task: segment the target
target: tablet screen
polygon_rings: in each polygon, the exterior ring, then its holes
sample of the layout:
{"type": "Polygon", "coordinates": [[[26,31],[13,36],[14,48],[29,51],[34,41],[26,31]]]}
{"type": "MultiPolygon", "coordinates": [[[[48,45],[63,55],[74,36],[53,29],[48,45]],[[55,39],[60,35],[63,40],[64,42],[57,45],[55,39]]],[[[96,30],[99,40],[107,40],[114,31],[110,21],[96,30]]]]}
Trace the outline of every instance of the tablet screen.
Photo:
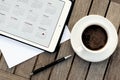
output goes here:
{"type": "Polygon", "coordinates": [[[47,47],[49,47],[49,45],[55,30],[60,16],[65,3],[64,1],[60,0],[0,0],[0,31],[13,35],[18,37],[40,45],[47,47]]]}

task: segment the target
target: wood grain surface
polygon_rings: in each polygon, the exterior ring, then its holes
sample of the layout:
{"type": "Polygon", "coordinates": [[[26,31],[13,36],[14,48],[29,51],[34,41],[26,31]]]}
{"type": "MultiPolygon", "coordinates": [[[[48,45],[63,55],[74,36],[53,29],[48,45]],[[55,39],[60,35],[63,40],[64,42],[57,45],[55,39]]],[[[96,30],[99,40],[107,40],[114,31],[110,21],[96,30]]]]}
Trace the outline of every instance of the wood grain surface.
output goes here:
{"type": "MultiPolygon", "coordinates": [[[[120,31],[119,33],[120,29],[118,32],[119,38],[119,42],[118,47],[114,54],[110,60],[109,67],[108,65],[107,73],[105,77],[105,80],[120,80],[120,75],[119,77],[120,73],[120,69],[119,71],[120,65],[119,63],[120,59],[120,31]]],[[[109,12],[108,13],[109,18],[114,25],[115,25],[117,29],[120,27],[120,4],[119,4],[112,2],[110,8],[109,12]]]]}
{"type": "Polygon", "coordinates": [[[117,3],[120,3],[120,0],[111,0],[117,3]]]}
{"type": "Polygon", "coordinates": [[[10,69],[9,69],[1,52],[0,53],[0,80],[120,80],[120,62],[119,64],[120,58],[120,17],[120,0],[75,0],[75,2],[72,13],[71,14],[70,19],[68,23],[69,30],[71,31],[76,22],[83,17],[88,15],[92,15],[94,14],[103,16],[110,20],[114,25],[116,29],[117,32],[118,30],[119,40],[118,46],[117,48],[112,56],[108,59],[104,61],[97,63],[93,63],[82,60],[81,58],[76,55],[72,48],[69,40],[59,45],[59,47],[56,52],[52,53],[45,52],[26,61],[10,69]],[[60,58],[71,54],[72,56],[73,57],[57,65],[39,73],[35,75],[31,76],[30,75],[31,72],[56,60],[60,58]]]}
{"type": "Polygon", "coordinates": [[[29,80],[27,79],[17,75],[12,74],[8,72],[1,70],[0,71],[0,80],[29,80]]]}

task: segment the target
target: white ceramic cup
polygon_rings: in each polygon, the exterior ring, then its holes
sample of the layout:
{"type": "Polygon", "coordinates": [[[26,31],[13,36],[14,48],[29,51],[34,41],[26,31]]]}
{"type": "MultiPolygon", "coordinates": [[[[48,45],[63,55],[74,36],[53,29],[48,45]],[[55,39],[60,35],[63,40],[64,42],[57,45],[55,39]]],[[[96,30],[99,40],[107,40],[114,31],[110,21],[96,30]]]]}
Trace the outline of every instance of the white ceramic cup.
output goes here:
{"type": "Polygon", "coordinates": [[[97,15],[88,15],[90,16],[86,16],[79,20],[74,26],[71,32],[71,44],[73,48],[73,49],[76,53],[79,56],[83,59],[91,62],[97,62],[102,61],[106,59],[110,56],[112,55],[116,48],[118,43],[118,37],[117,32],[114,25],[107,19],[101,16],[97,15]],[[82,39],[82,35],[85,29],[91,25],[96,25],[100,26],[106,31],[107,35],[107,41],[103,48],[96,50],[92,50],[86,47],[83,43],[82,39]]]}

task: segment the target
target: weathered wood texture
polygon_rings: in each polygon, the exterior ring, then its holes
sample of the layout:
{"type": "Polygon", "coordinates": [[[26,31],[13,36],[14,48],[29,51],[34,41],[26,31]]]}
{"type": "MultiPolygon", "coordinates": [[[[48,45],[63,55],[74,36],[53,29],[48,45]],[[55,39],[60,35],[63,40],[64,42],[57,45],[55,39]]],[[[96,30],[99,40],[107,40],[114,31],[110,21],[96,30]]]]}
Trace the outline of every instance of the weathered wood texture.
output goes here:
{"type": "MultiPolygon", "coordinates": [[[[119,64],[120,58],[120,44],[119,44],[117,49],[115,53],[114,54],[111,59],[106,73],[105,78],[104,80],[120,80],[120,62],[119,64]]],[[[120,31],[119,33],[119,43],[120,41],[120,31]]]]}
{"type": "MultiPolygon", "coordinates": [[[[72,59],[72,58],[62,63],[57,65],[57,67],[56,65],[51,73],[50,80],[66,80],[69,73],[70,67],[71,67],[72,59]]],[[[74,53],[70,45],[70,42],[68,41],[64,43],[61,45],[61,48],[58,54],[57,59],[61,57],[66,56],[70,54],[73,55],[74,53]]]]}
{"type": "Polygon", "coordinates": [[[113,24],[116,28],[116,30],[118,30],[120,22],[120,4],[114,3],[116,2],[111,2],[110,5],[107,15],[107,19],[109,19],[113,24]]]}
{"type": "Polygon", "coordinates": [[[3,56],[2,55],[0,62],[0,69],[6,71],[13,73],[14,72],[14,68],[9,69],[3,56]]]}
{"type": "Polygon", "coordinates": [[[91,8],[89,12],[90,15],[93,14],[97,15],[96,14],[98,15],[105,16],[105,15],[107,11],[108,6],[109,8],[109,0],[93,0],[93,2],[91,8]]]}
{"type": "MultiPolygon", "coordinates": [[[[76,55],[72,49],[70,42],[70,40],[68,40],[60,45],[60,48],[57,52],[50,54],[46,52],[35,57],[9,70],[3,56],[2,56],[0,51],[0,80],[120,80],[120,72],[119,67],[120,69],[120,62],[119,64],[120,58],[120,39],[119,42],[118,47],[111,58],[108,59],[104,61],[97,63],[93,63],[87,62],[83,60],[76,55]],[[53,67],[46,70],[31,77],[29,74],[34,70],[45,65],[54,61],[64,56],[68,55],[70,54],[74,56],[70,59],[53,67]]],[[[70,30],[71,31],[76,22],[83,17],[87,15],[95,14],[99,15],[104,16],[107,18],[115,25],[117,31],[119,29],[120,25],[120,4],[118,3],[120,0],[79,0],[75,0],[75,3],[72,14],[71,15],[70,20],[68,25],[70,30]]],[[[119,40],[120,38],[120,31],[119,33],[119,40]]]]}
{"type": "Polygon", "coordinates": [[[111,0],[117,3],[120,3],[120,0],[111,0]]]}
{"type": "Polygon", "coordinates": [[[1,58],[2,53],[0,49],[0,60],[1,58]]]}
{"type": "Polygon", "coordinates": [[[33,58],[21,64],[16,67],[15,74],[19,75],[26,78],[30,78],[30,74],[32,71],[35,64],[36,58],[36,57],[33,58]]]}
{"type": "MultiPolygon", "coordinates": [[[[105,80],[120,80],[120,62],[119,64],[120,58],[120,32],[117,34],[119,34],[119,42],[118,47],[111,59],[106,73],[107,73],[105,76],[105,80]]],[[[108,15],[111,17],[109,19],[112,21],[117,28],[120,27],[120,4],[115,3],[111,3],[111,7],[110,5],[111,8],[109,12],[108,11],[108,15]]],[[[120,29],[118,30],[120,31],[120,29]]]]}
{"type": "MultiPolygon", "coordinates": [[[[95,80],[103,80],[106,68],[107,68],[108,60],[104,61],[100,63],[92,63],[92,64],[90,68],[89,73],[87,77],[87,80],[92,80],[90,79],[95,80]]],[[[120,8],[119,6],[117,6],[119,5],[113,2],[112,2],[108,5],[110,5],[108,8],[107,16],[106,16],[115,26],[117,31],[118,29],[120,20],[119,16],[120,10],[119,12],[120,8]],[[119,7],[119,8],[115,8],[115,7],[119,7]]]]}
{"type": "MultiPolygon", "coordinates": [[[[35,66],[34,70],[38,68],[42,67],[54,61],[55,59],[55,55],[56,57],[57,53],[51,53],[53,54],[46,53],[44,53],[40,55],[39,56],[35,66]]],[[[42,72],[37,74],[37,75],[32,76],[31,80],[48,80],[51,72],[52,68],[50,68],[42,72]]]]}
{"type": "Polygon", "coordinates": [[[0,70],[0,80],[28,80],[28,79],[15,75],[8,72],[7,72],[0,70]]]}

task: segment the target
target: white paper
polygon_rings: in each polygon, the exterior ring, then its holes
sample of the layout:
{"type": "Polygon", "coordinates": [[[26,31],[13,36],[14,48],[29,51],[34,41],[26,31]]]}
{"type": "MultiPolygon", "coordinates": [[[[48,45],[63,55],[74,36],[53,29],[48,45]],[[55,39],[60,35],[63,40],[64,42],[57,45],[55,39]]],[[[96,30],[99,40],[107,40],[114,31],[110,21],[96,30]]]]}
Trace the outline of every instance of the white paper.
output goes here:
{"type": "MultiPolygon", "coordinates": [[[[44,52],[44,51],[30,46],[19,42],[2,36],[0,36],[0,48],[3,55],[6,61],[6,63],[7,63],[9,68],[13,67],[31,58],[39,54],[44,52]]],[[[69,27],[66,27],[64,32],[63,35],[61,42],[64,42],[68,40],[69,38],[70,40],[70,32],[68,28],[69,27]]]]}

